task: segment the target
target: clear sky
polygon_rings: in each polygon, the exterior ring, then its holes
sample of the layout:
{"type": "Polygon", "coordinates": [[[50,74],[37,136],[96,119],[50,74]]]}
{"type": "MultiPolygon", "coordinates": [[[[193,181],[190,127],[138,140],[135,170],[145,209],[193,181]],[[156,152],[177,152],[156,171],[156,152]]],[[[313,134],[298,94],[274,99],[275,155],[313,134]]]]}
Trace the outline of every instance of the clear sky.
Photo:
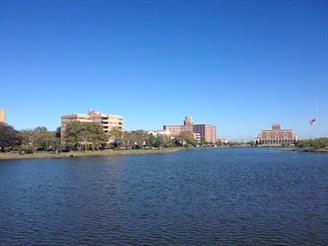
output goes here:
{"type": "Polygon", "coordinates": [[[255,138],[261,129],[270,129],[273,122],[279,122],[283,128],[292,128],[300,138],[309,138],[316,134],[328,136],[328,0],[267,1],[173,0],[164,1],[148,0],[61,0],[41,1],[1,0],[0,5],[0,106],[7,110],[7,122],[18,130],[46,126],[50,131],[59,127],[61,115],[73,113],[86,113],[89,108],[105,113],[123,115],[127,130],[146,129],[161,129],[164,124],[182,124],[185,116],[191,115],[195,123],[206,123],[217,125],[217,136],[235,140],[250,140],[255,138]],[[317,119],[317,126],[311,127],[307,122],[313,118],[317,119]]]}

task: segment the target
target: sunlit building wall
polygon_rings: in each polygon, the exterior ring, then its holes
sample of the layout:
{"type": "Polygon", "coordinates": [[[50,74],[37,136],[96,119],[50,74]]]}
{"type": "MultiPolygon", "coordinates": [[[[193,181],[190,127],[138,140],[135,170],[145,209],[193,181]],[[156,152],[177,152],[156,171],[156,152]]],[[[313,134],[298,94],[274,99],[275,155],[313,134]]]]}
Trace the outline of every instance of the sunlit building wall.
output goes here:
{"type": "Polygon", "coordinates": [[[4,109],[0,108],[0,123],[3,123],[1,124],[6,123],[6,113],[4,109]]]}

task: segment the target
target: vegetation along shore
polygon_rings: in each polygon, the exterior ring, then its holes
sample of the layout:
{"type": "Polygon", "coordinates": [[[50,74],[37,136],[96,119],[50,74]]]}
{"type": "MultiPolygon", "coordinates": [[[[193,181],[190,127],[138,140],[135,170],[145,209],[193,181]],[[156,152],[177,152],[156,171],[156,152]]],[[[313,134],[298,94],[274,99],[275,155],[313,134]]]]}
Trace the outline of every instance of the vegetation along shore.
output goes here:
{"type": "Polygon", "coordinates": [[[30,159],[53,158],[58,158],[81,157],[85,157],[108,156],[121,155],[144,154],[154,154],[169,153],[177,151],[184,148],[177,148],[171,147],[173,148],[146,149],[130,150],[111,150],[113,149],[93,151],[92,150],[84,151],[57,152],[36,151],[32,153],[26,153],[22,154],[22,153],[17,151],[13,151],[5,153],[0,153],[0,160],[19,159],[30,159]]]}
{"type": "MultiPolygon", "coordinates": [[[[173,137],[149,134],[146,130],[127,131],[123,132],[114,128],[106,135],[101,127],[95,123],[87,123],[75,122],[67,126],[65,135],[61,137],[61,129],[59,128],[53,132],[49,131],[44,127],[38,127],[33,130],[16,131],[12,126],[4,124],[0,124],[0,160],[9,159],[55,158],[76,157],[101,156],[136,154],[167,153],[188,148],[201,147],[223,147],[221,143],[212,144],[205,142],[198,142],[192,133],[185,131],[173,137]]],[[[288,143],[279,144],[282,149],[288,151],[315,152],[321,152],[328,153],[328,138],[318,138],[307,140],[299,140],[292,144],[288,143]]],[[[253,142],[244,143],[232,142],[223,146],[228,147],[280,147],[275,145],[258,145],[253,142]]]]}

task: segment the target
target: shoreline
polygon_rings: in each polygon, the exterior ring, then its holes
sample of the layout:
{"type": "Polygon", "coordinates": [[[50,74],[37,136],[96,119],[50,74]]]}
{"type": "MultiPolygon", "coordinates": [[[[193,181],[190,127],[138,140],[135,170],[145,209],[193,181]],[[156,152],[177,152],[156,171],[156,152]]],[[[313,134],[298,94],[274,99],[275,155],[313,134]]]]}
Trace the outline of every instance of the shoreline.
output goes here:
{"type": "Polygon", "coordinates": [[[59,158],[76,158],[83,157],[112,156],[123,155],[146,154],[160,154],[171,153],[185,149],[177,147],[175,148],[150,149],[128,150],[104,150],[98,151],[100,150],[90,151],[74,151],[57,153],[51,152],[36,152],[29,154],[21,154],[17,152],[0,153],[0,160],[13,160],[36,159],[59,158]]]}
{"type": "Polygon", "coordinates": [[[287,151],[304,152],[321,153],[328,153],[328,149],[326,148],[315,149],[310,147],[302,147],[304,148],[296,147],[281,147],[280,150],[283,151],[287,151]]]}
{"type": "MultiPolygon", "coordinates": [[[[18,160],[37,159],[60,158],[70,158],[93,157],[100,157],[124,155],[129,155],[152,154],[159,154],[172,153],[177,151],[188,150],[188,148],[178,147],[169,147],[171,148],[151,149],[125,150],[115,150],[111,149],[105,150],[100,150],[90,151],[92,150],[84,151],[80,151],[60,152],[60,153],[40,151],[40,152],[37,151],[33,153],[29,154],[21,154],[18,152],[14,152],[0,153],[0,161],[5,160],[18,160]]],[[[307,148],[289,147],[283,147],[273,146],[281,151],[309,152],[316,153],[328,153],[328,148],[320,149],[307,148]]],[[[265,146],[258,146],[256,147],[268,148],[274,147],[265,146]]],[[[235,148],[233,147],[226,147],[229,148],[235,148]]]]}

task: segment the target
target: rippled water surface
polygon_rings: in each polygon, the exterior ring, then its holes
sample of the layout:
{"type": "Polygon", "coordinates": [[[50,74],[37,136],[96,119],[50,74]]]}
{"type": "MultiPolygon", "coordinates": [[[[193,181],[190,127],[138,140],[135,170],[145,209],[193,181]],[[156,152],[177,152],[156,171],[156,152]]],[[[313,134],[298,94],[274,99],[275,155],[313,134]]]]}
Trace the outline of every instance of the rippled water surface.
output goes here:
{"type": "Polygon", "coordinates": [[[215,149],[184,151],[168,154],[138,155],[86,158],[0,161],[0,245],[241,245],[327,245],[328,239],[328,154],[284,152],[270,149],[256,149],[215,149]]]}

